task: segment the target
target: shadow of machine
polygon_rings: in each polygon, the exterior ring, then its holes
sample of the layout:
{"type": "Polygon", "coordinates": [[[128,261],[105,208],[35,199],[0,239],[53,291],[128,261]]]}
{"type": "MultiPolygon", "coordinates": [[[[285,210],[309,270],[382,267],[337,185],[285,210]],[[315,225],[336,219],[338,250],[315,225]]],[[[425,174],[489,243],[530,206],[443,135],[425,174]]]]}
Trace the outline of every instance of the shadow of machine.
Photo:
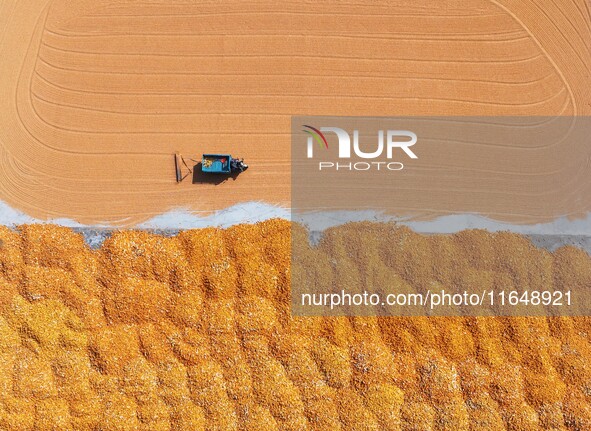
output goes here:
{"type": "Polygon", "coordinates": [[[192,171],[192,184],[212,184],[217,185],[225,182],[230,179],[235,180],[241,172],[233,172],[227,175],[221,175],[202,171],[202,162],[199,162],[193,166],[192,171]]]}

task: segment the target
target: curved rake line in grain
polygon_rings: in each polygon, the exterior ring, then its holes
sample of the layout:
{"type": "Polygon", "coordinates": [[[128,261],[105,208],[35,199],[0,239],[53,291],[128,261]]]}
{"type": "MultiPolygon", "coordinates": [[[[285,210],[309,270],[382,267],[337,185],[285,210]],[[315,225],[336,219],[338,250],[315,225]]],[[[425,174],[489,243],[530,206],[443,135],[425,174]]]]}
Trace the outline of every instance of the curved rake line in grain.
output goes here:
{"type": "MultiPolygon", "coordinates": [[[[144,76],[196,76],[215,77],[219,76],[228,77],[260,77],[264,76],[277,77],[327,78],[326,74],[300,73],[237,73],[233,72],[223,73],[181,72],[127,72],[104,70],[77,69],[55,65],[41,56],[37,59],[43,64],[51,68],[64,71],[85,74],[92,74],[144,76]]],[[[553,73],[549,73],[541,77],[529,80],[521,81],[496,81],[492,79],[475,79],[428,77],[403,77],[387,75],[368,75],[356,74],[354,78],[349,74],[331,74],[329,78],[363,79],[383,80],[388,81],[392,80],[407,81],[437,81],[465,83],[492,84],[500,86],[525,86],[539,83],[556,75],[553,73]]],[[[41,76],[46,82],[57,87],[57,84],[52,83],[41,76]]],[[[313,94],[309,97],[327,97],[313,94]]],[[[191,94],[183,92],[182,95],[191,94]]],[[[68,90],[77,91],[72,89],[68,90]]]]}
{"type": "Polygon", "coordinates": [[[573,105],[573,115],[577,116],[577,103],[575,98],[571,87],[563,73],[556,63],[546,50],[531,31],[520,18],[508,8],[496,0],[489,0],[503,10],[513,18],[516,22],[520,24],[525,31],[529,34],[532,40],[538,47],[552,65],[562,80],[569,93],[569,96],[573,105]]]}
{"type": "Polygon", "coordinates": [[[226,57],[239,58],[283,58],[306,59],[324,59],[347,60],[379,61],[390,60],[422,63],[465,64],[509,64],[527,62],[543,56],[543,54],[539,53],[532,56],[516,59],[504,60],[499,59],[495,60],[463,60],[461,59],[449,60],[401,57],[394,58],[390,57],[370,57],[335,55],[328,55],[280,54],[189,54],[177,53],[173,54],[161,53],[116,52],[94,51],[85,51],[61,48],[47,43],[43,41],[43,45],[57,51],[90,55],[131,56],[177,57],[182,58],[200,57],[211,58],[222,58],[226,57]]]}
{"type": "MultiPolygon", "coordinates": [[[[529,36],[523,34],[521,30],[506,32],[487,32],[481,34],[482,38],[474,37],[470,38],[466,37],[464,33],[458,33],[459,37],[448,37],[452,34],[446,34],[446,37],[418,37],[415,33],[399,36],[389,33],[370,35],[372,36],[362,34],[354,35],[347,35],[343,34],[335,35],[331,33],[307,35],[305,39],[345,39],[390,40],[418,41],[435,42],[461,42],[498,43],[515,42],[525,40],[529,40],[529,36]],[[522,35],[518,37],[502,39],[490,37],[498,35],[522,35]]],[[[96,38],[143,37],[148,36],[157,38],[162,37],[174,38],[179,37],[213,38],[223,36],[224,32],[216,33],[139,33],[106,33],[100,34],[94,33],[60,32],[53,30],[45,29],[45,33],[71,39],[80,38],[86,39],[91,38],[96,38]]],[[[285,37],[286,33],[265,33],[255,34],[251,33],[245,34],[237,34],[237,38],[276,37],[285,37]]],[[[427,35],[431,33],[423,33],[427,35]]]]}

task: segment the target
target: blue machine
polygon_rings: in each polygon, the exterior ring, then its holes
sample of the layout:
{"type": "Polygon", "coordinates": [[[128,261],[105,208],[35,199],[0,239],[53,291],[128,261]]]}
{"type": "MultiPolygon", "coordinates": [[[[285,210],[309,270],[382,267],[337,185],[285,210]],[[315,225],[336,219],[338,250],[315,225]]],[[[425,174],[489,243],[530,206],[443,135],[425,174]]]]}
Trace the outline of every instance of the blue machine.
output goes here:
{"type": "MultiPolygon", "coordinates": [[[[201,172],[209,174],[231,174],[236,175],[243,172],[248,169],[248,165],[244,163],[243,159],[235,158],[228,154],[203,154],[201,162],[201,172]]],[[[186,160],[177,152],[175,155],[175,163],[176,179],[177,183],[181,182],[188,176],[193,173],[193,169],[188,165],[186,160]]],[[[193,159],[187,159],[195,163],[199,161],[193,159]]]]}
{"type": "Polygon", "coordinates": [[[203,154],[202,159],[202,171],[208,173],[229,173],[232,171],[231,166],[232,159],[231,155],[227,154],[203,154]]]}

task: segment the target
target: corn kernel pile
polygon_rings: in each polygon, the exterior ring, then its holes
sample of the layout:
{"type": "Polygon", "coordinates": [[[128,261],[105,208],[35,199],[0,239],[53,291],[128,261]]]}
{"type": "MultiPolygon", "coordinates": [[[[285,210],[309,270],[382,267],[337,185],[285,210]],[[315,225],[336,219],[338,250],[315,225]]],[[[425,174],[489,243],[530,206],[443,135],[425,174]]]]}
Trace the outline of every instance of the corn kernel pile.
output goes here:
{"type": "MultiPolygon", "coordinates": [[[[60,226],[23,225],[18,232],[0,227],[0,430],[103,430],[399,430],[403,431],[478,430],[591,430],[591,318],[362,318],[332,317],[295,318],[290,316],[290,222],[273,220],[252,225],[184,231],[172,239],[140,231],[115,232],[98,251],[89,249],[80,235],[60,226]]],[[[584,252],[566,246],[553,254],[533,248],[524,237],[474,231],[443,237],[424,237],[402,228],[382,263],[409,283],[445,282],[460,277],[468,283],[503,277],[513,285],[551,282],[558,286],[591,286],[591,260],[584,252]],[[449,270],[451,261],[463,261],[459,272],[449,270]]],[[[345,226],[331,230],[330,244],[346,253],[364,248],[345,226]]]]}

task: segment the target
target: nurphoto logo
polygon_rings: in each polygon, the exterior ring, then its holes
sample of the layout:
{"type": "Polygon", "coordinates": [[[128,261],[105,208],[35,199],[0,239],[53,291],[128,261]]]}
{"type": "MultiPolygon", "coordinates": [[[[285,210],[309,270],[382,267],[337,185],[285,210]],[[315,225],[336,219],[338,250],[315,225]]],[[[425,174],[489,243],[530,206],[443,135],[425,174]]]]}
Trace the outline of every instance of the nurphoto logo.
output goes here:
{"type": "Polygon", "coordinates": [[[308,125],[304,125],[302,131],[307,134],[307,158],[314,159],[314,146],[315,142],[321,148],[328,150],[329,146],[325,133],[334,133],[338,140],[338,155],[339,161],[319,161],[319,170],[353,170],[357,171],[378,170],[385,170],[396,171],[401,170],[405,167],[401,162],[391,161],[395,154],[395,150],[399,149],[411,159],[418,159],[417,155],[409,148],[417,143],[417,136],[414,132],[405,130],[378,130],[377,147],[374,152],[364,152],[360,147],[358,130],[353,130],[353,145],[351,146],[351,135],[344,129],[337,127],[322,127],[318,128],[308,125]],[[351,159],[352,155],[351,147],[355,156],[361,159],[387,159],[380,161],[372,161],[344,162],[340,159],[351,159]]]}

